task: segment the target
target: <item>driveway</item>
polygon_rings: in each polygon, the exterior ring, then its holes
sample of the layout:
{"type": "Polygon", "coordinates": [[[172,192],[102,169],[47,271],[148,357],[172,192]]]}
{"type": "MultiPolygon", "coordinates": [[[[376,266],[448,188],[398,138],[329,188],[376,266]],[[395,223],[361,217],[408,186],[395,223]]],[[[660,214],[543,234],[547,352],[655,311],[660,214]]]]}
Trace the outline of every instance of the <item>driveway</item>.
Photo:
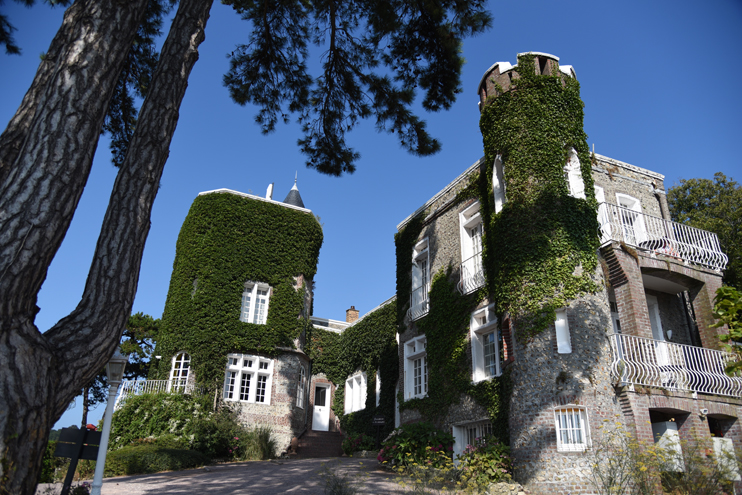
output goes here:
{"type": "MultiPolygon", "coordinates": [[[[378,468],[378,462],[374,459],[350,458],[341,458],[252,461],[224,464],[191,470],[103,479],[102,495],[165,495],[188,494],[229,495],[243,494],[258,495],[289,494],[324,495],[325,481],[331,470],[336,476],[344,477],[355,485],[360,494],[381,494],[396,493],[401,490],[395,481],[396,476],[378,468]]],[[[61,484],[41,484],[35,495],[51,495],[61,493],[61,484]]]]}

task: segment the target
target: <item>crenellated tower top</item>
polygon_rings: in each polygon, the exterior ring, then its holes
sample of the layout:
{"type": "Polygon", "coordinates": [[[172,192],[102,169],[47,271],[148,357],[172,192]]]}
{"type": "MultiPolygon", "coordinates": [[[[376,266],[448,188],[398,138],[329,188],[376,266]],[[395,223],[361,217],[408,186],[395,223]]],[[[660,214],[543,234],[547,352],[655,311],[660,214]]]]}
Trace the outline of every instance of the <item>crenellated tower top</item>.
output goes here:
{"type": "MultiPolygon", "coordinates": [[[[508,62],[497,62],[488,69],[481,78],[478,88],[480,112],[488,98],[495,97],[502,93],[499,91],[505,92],[509,91],[512,85],[512,81],[521,78],[517,71],[518,65],[514,66],[508,62]]],[[[559,65],[559,57],[547,53],[537,52],[524,52],[517,55],[518,59],[529,55],[534,57],[534,67],[537,75],[559,75],[565,80],[567,77],[576,78],[575,71],[571,65],[559,65]]]]}

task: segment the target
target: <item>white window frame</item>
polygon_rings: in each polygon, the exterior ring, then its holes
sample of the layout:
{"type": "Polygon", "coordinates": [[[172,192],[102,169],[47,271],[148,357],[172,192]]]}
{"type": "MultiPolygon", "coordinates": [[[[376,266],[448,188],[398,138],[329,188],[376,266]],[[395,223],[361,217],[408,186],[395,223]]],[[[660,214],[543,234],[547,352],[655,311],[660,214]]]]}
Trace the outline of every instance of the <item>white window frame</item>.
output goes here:
{"type": "Polygon", "coordinates": [[[616,195],[619,219],[618,222],[622,231],[622,236],[625,242],[638,247],[643,242],[647,240],[647,231],[644,222],[643,210],[640,200],[626,194],[618,193],[616,195]]]}
{"type": "Polygon", "coordinates": [[[375,403],[376,407],[378,407],[380,403],[381,384],[380,375],[380,371],[378,370],[376,371],[375,380],[375,403]]]}
{"type": "Polygon", "coordinates": [[[484,285],[484,278],[482,260],[482,252],[483,222],[480,211],[480,202],[478,200],[459,214],[460,235],[461,243],[461,258],[462,262],[461,267],[461,279],[462,283],[460,289],[463,294],[469,293],[484,285]]]}
{"type": "Polygon", "coordinates": [[[429,241],[427,237],[418,242],[413,249],[412,262],[412,280],[410,308],[412,319],[417,319],[427,314],[429,308],[428,303],[429,301],[430,273],[429,241]]]}
{"type": "Polygon", "coordinates": [[[454,440],[453,451],[455,462],[458,465],[458,457],[462,455],[468,446],[475,444],[477,439],[483,439],[492,436],[494,430],[490,420],[481,420],[479,421],[465,423],[453,426],[453,432],[454,440]]]}
{"type": "Polygon", "coordinates": [[[367,394],[367,376],[365,372],[358,371],[352,375],[346,380],[345,389],[345,394],[344,413],[347,414],[365,409],[367,394]]]}
{"type": "Polygon", "coordinates": [[[663,471],[680,472],[685,471],[682,449],[676,421],[666,421],[651,423],[654,441],[660,448],[665,449],[669,459],[665,459],[664,464],[662,467],[663,471]]]}
{"type": "Polygon", "coordinates": [[[245,289],[242,295],[241,303],[240,320],[247,323],[266,324],[271,292],[271,287],[267,284],[258,282],[249,281],[245,283],[245,289]],[[261,313],[255,313],[258,306],[258,302],[264,303],[261,313]],[[264,299],[259,298],[264,297],[264,299]]]}
{"type": "Polygon", "coordinates": [[[274,360],[258,356],[245,354],[235,354],[228,354],[223,391],[223,397],[225,401],[242,402],[270,405],[272,394],[272,381],[274,360]],[[265,394],[258,394],[258,388],[262,388],[265,394]],[[249,384],[246,390],[242,390],[244,386],[249,384]],[[263,383],[263,387],[258,386],[263,383]]]}
{"type": "Polygon", "coordinates": [[[189,353],[182,351],[175,354],[172,359],[170,378],[168,385],[168,391],[182,391],[186,389],[186,386],[189,380],[191,359],[189,353]]]}
{"type": "Polygon", "coordinates": [[[506,187],[504,179],[504,169],[501,155],[498,154],[495,159],[493,167],[493,190],[495,209],[495,213],[499,213],[501,211],[506,200],[506,187]]]}
{"type": "Polygon", "coordinates": [[[568,321],[567,308],[556,310],[556,317],[554,322],[557,345],[557,352],[560,354],[572,354],[571,334],[568,321]]]}
{"type": "Polygon", "coordinates": [[[589,420],[587,411],[585,407],[571,404],[554,408],[554,415],[557,443],[557,450],[560,452],[583,452],[591,447],[589,420]]]}
{"type": "Polygon", "coordinates": [[[304,409],[304,404],[306,392],[306,374],[304,366],[300,364],[300,377],[297,386],[297,392],[296,407],[304,409]]]}
{"type": "Polygon", "coordinates": [[[428,388],[428,374],[426,344],[426,337],[423,335],[405,342],[404,346],[405,358],[404,362],[405,384],[405,399],[422,398],[427,396],[428,388]],[[420,370],[419,379],[419,387],[416,386],[417,370],[420,370]]]}
{"type": "Polygon", "coordinates": [[[605,193],[603,187],[594,184],[594,191],[596,200],[598,204],[598,210],[597,214],[600,227],[601,239],[601,245],[602,245],[610,241],[612,237],[612,228],[609,217],[605,197],[605,193]]]}
{"type": "Polygon", "coordinates": [[[487,306],[473,312],[470,319],[470,335],[472,351],[472,381],[475,383],[502,375],[502,364],[500,355],[502,350],[501,339],[501,335],[497,324],[498,320],[495,314],[495,307],[493,303],[487,306]],[[487,366],[486,353],[489,336],[494,339],[494,371],[492,366],[487,366]]]}
{"type": "Polygon", "coordinates": [[[568,187],[570,196],[581,199],[586,199],[584,179],[582,175],[581,166],[578,155],[575,149],[572,148],[564,168],[564,174],[568,187]]]}

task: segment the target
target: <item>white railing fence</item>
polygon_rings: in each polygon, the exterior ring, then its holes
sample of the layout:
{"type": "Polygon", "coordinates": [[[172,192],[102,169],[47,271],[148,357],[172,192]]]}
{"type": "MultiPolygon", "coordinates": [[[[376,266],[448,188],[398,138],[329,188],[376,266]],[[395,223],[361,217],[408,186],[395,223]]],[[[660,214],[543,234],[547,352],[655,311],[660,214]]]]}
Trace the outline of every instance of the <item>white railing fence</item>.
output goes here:
{"type": "Polygon", "coordinates": [[[637,385],[736,397],[742,396],[742,378],[728,376],[724,371],[726,364],[734,360],[734,356],[726,352],[614,333],[610,338],[613,356],[611,367],[612,376],[622,385],[637,385]]]}
{"type": "Polygon", "coordinates": [[[613,241],[622,241],[629,245],[654,252],[678,258],[684,261],[709,267],[715,270],[723,270],[728,262],[728,258],[721,250],[717,234],[635,211],[629,208],[608,203],[600,203],[598,211],[598,217],[601,227],[602,242],[613,241]]]}
{"type": "Polygon", "coordinates": [[[457,287],[458,291],[462,294],[468,294],[485,285],[485,278],[482,263],[482,254],[479,253],[462,262],[460,266],[460,281],[457,287]]]}
{"type": "Polygon", "coordinates": [[[417,288],[412,291],[410,297],[410,307],[407,314],[410,319],[416,320],[427,314],[429,310],[429,298],[428,294],[429,290],[429,285],[424,285],[417,288]]]}
{"type": "Polygon", "coordinates": [[[172,393],[184,393],[191,394],[194,390],[194,382],[186,378],[178,378],[167,380],[124,380],[120,386],[119,393],[116,400],[114,410],[119,409],[125,400],[130,396],[165,392],[172,393]]]}

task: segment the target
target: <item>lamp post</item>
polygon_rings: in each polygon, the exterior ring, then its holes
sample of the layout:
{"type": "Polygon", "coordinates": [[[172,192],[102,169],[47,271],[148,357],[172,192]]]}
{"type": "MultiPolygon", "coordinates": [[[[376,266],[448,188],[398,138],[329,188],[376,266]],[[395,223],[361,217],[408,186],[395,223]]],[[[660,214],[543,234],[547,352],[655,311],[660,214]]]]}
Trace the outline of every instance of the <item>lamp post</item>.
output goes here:
{"type": "Polygon", "coordinates": [[[107,364],[106,368],[109,385],[109,393],[104,418],[103,426],[96,465],[91,495],[100,495],[102,485],[102,481],[110,432],[113,408],[118,387],[122,380],[125,366],[128,361],[128,355],[122,355],[118,348],[107,364]]]}

